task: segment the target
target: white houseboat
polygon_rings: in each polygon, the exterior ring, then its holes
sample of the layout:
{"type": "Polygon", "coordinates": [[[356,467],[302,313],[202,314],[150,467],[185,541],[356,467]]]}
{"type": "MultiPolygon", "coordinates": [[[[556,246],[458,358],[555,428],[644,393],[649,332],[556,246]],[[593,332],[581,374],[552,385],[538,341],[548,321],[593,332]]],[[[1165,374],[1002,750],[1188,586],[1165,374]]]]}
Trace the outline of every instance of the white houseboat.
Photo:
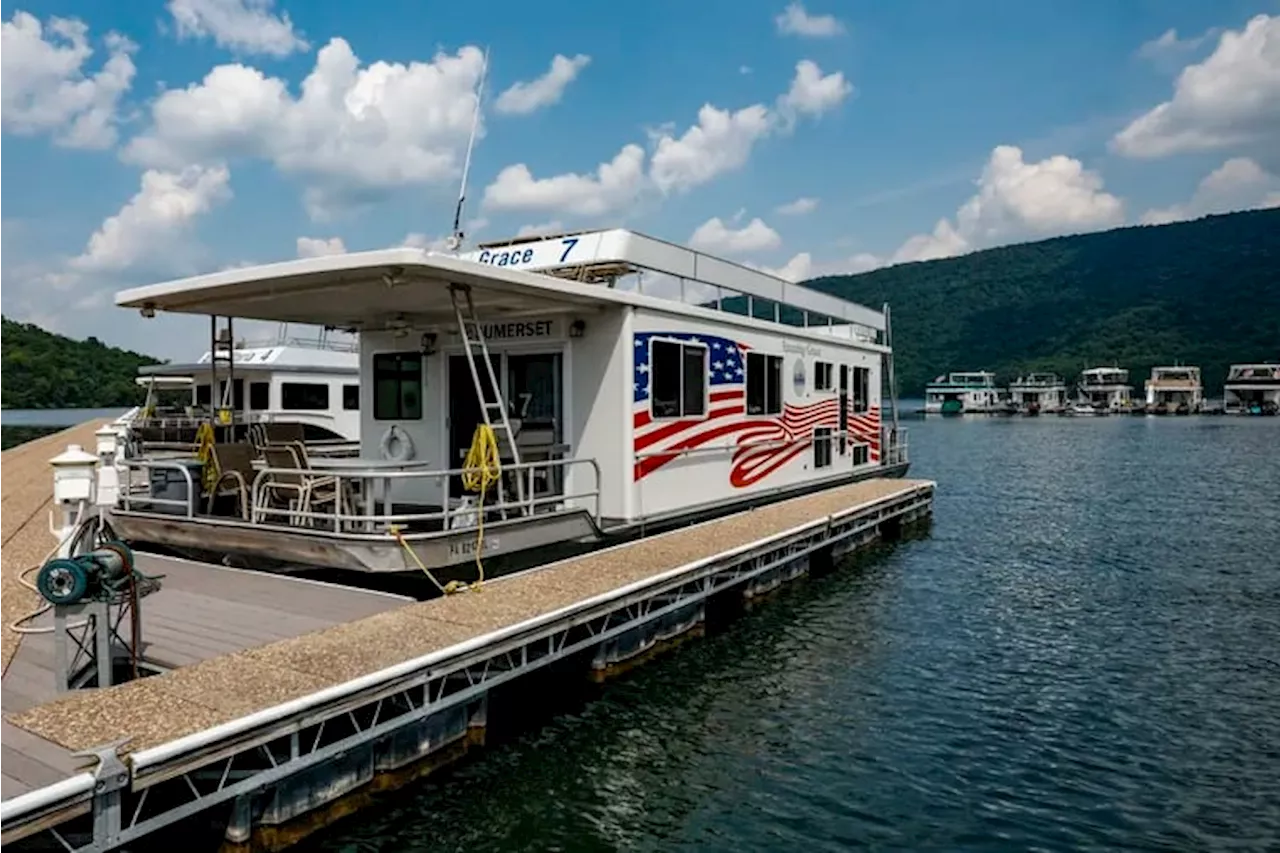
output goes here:
{"type": "Polygon", "coordinates": [[[315,338],[291,336],[284,325],[274,339],[230,344],[230,330],[195,362],[141,366],[136,382],[147,389],[146,402],[122,416],[119,423],[128,426],[134,439],[153,444],[192,445],[198,425],[219,411],[238,434],[247,434],[250,426],[272,424],[320,447],[350,446],[358,441],[360,425],[359,360],[356,341],[322,332],[315,338]]]}
{"type": "Polygon", "coordinates": [[[1145,381],[1145,401],[1148,414],[1198,414],[1204,407],[1203,388],[1200,367],[1174,365],[1153,367],[1150,378],[1145,381]]]}
{"type": "Polygon", "coordinates": [[[892,370],[888,310],[873,310],[698,252],[621,229],[518,240],[458,256],[405,248],[297,260],[231,270],[121,292],[115,302],[148,315],[171,312],[247,318],[336,328],[359,334],[359,458],[312,458],[295,446],[292,465],[281,450],[206,438],[198,460],[125,459],[110,523],[122,540],[165,544],[173,549],[243,555],[280,569],[320,566],[387,572],[432,569],[569,542],[600,544],[871,476],[901,476],[907,469],[905,434],[880,389],[892,370]]]}
{"type": "Polygon", "coordinates": [[[1132,408],[1132,387],[1129,383],[1129,374],[1127,370],[1114,367],[1099,367],[1083,370],[1077,387],[1079,408],[1090,408],[1099,413],[1110,413],[1126,411],[1132,408]]]}
{"type": "Polygon", "coordinates": [[[1275,363],[1231,364],[1224,387],[1224,411],[1233,414],[1267,414],[1274,415],[1280,413],[1280,364],[1275,363]]]}
{"type": "Polygon", "coordinates": [[[1033,373],[1022,375],[1009,386],[1010,401],[1019,411],[1027,414],[1054,413],[1061,413],[1068,406],[1068,388],[1062,377],[1055,373],[1033,373]]]}
{"type": "Polygon", "coordinates": [[[968,372],[954,372],[938,377],[926,386],[925,413],[930,414],[958,414],[966,412],[986,412],[995,409],[1001,400],[996,386],[994,373],[983,371],[968,372]]]}

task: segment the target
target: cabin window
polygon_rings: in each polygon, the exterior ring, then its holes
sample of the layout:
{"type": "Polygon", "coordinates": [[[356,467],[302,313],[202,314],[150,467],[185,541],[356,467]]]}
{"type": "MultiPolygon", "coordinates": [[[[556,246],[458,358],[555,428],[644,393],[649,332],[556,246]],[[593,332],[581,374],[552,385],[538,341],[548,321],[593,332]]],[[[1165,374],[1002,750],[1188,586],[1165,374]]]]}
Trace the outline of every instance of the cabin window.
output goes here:
{"type": "Polygon", "coordinates": [[[343,409],[349,411],[358,410],[360,401],[359,384],[343,384],[343,409]]]}
{"type": "Polygon", "coordinates": [[[833,381],[834,372],[832,363],[819,361],[815,362],[814,381],[814,390],[820,392],[832,391],[834,386],[833,381]]]}
{"type": "Polygon", "coordinates": [[[422,356],[420,352],[376,353],[373,362],[374,399],[374,417],[378,420],[416,420],[422,418],[422,356]]]}
{"type": "Polygon", "coordinates": [[[304,410],[309,411],[324,410],[329,407],[329,388],[328,384],[287,382],[281,384],[281,408],[287,410],[304,410]]]}
{"type": "Polygon", "coordinates": [[[870,410],[870,368],[856,367],[853,370],[853,412],[858,413],[864,413],[870,410]]]}
{"type": "Polygon", "coordinates": [[[651,415],[656,418],[693,417],[706,415],[707,370],[706,365],[707,351],[704,345],[660,340],[652,340],[650,346],[651,415]]]}
{"type": "Polygon", "coordinates": [[[828,427],[816,427],[813,432],[813,445],[814,459],[813,464],[815,469],[829,467],[832,463],[832,429],[828,427]]]}
{"type": "Polygon", "coordinates": [[[852,452],[852,461],[854,466],[866,465],[869,460],[869,447],[865,444],[854,445],[852,452]]]}
{"type": "Polygon", "coordinates": [[[251,382],[249,385],[249,409],[257,411],[264,411],[270,408],[270,382],[251,382]]]}
{"type": "Polygon", "coordinates": [[[782,368],[783,360],[781,356],[767,355],[761,353],[749,352],[747,356],[747,383],[746,398],[748,415],[776,415],[782,413],[782,368]]]}
{"type": "Polygon", "coordinates": [[[195,405],[198,407],[210,407],[212,398],[210,384],[198,384],[195,389],[195,405]]]}

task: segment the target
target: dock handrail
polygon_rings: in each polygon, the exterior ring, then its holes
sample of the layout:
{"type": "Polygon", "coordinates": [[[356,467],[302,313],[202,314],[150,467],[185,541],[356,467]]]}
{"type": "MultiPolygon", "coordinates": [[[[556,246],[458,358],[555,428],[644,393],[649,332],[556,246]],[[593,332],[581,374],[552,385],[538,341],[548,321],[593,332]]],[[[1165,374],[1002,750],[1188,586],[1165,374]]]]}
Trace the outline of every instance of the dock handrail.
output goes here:
{"type": "Polygon", "coordinates": [[[0,802],[0,823],[7,827],[11,821],[24,817],[31,813],[71,804],[92,795],[95,785],[95,778],[92,773],[83,772],[57,782],[0,802]]]}
{"type": "MultiPolygon", "coordinates": [[[[756,540],[680,566],[455,644],[280,704],[132,754],[131,759],[135,781],[148,770],[222,741],[245,735],[264,726],[328,705],[388,683],[416,675],[430,677],[430,667],[451,661],[530,632],[581,612],[588,612],[611,601],[627,597],[695,571],[729,561],[758,547],[756,540]]],[[[810,520],[768,537],[781,541],[800,535],[814,526],[828,524],[850,514],[903,497],[901,493],[810,520]]],[[[913,495],[933,485],[918,485],[907,494],[913,495]]]]}

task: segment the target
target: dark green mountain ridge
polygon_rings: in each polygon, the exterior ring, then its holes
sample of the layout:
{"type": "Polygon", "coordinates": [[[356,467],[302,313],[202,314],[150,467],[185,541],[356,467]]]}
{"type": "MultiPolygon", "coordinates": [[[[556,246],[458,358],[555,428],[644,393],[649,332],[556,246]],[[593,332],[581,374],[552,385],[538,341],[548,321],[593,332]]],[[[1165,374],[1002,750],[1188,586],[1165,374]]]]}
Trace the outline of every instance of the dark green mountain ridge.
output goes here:
{"type": "Polygon", "coordinates": [[[823,277],[805,282],[806,286],[871,306],[891,304],[899,393],[910,396],[921,395],[925,384],[940,373],[962,370],[994,370],[1003,383],[1023,371],[1052,370],[1073,381],[1083,367],[1116,365],[1130,369],[1131,383],[1139,390],[1153,365],[1179,363],[1200,366],[1209,392],[1218,393],[1230,363],[1280,360],[1280,208],[1212,216],[1193,221],[1159,226],[1136,226],[997,248],[948,259],[905,264],[856,275],[823,277]]]}
{"type": "Polygon", "coordinates": [[[3,407],[9,409],[98,408],[129,406],[141,403],[146,392],[134,383],[139,366],[159,363],[159,359],[105,345],[93,337],[79,341],[47,331],[33,324],[15,322],[4,317],[0,322],[0,378],[3,407]]]}

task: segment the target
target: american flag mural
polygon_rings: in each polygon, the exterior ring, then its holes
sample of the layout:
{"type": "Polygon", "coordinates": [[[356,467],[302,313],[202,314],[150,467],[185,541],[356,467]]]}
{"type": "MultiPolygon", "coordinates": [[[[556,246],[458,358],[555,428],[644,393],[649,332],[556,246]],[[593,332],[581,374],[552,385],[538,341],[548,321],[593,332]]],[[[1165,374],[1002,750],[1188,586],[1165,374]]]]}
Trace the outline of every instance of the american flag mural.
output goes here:
{"type": "MultiPolygon", "coordinates": [[[[784,403],[782,415],[747,417],[745,400],[747,344],[716,335],[663,331],[634,334],[634,480],[640,480],[681,456],[680,452],[710,444],[731,442],[735,448],[731,458],[730,484],[737,489],[756,484],[811,448],[814,427],[839,428],[839,399],[833,394],[803,405],[784,403]],[[703,344],[708,350],[709,407],[705,417],[654,420],[650,404],[650,342],[653,338],[703,344]]],[[[878,462],[880,457],[880,407],[874,406],[864,413],[849,414],[849,444],[868,444],[869,461],[878,462]]]]}

